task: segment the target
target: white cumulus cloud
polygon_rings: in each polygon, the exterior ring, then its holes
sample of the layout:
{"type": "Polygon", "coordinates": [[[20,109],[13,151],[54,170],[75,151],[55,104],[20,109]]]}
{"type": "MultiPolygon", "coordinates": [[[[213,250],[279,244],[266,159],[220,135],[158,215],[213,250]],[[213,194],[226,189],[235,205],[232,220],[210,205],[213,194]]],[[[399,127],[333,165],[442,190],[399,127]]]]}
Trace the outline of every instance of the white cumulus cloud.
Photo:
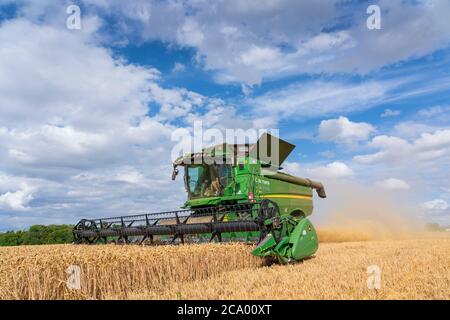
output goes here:
{"type": "Polygon", "coordinates": [[[362,122],[359,123],[350,121],[347,117],[341,116],[340,118],[334,119],[325,120],[321,121],[319,128],[319,138],[324,141],[331,141],[339,143],[350,144],[358,141],[367,140],[371,133],[375,131],[375,127],[370,124],[362,122]]]}
{"type": "Polygon", "coordinates": [[[400,179],[393,178],[389,178],[384,180],[376,182],[376,185],[382,188],[389,190],[408,190],[412,187],[406,182],[400,179]]]}
{"type": "Polygon", "coordinates": [[[448,209],[449,207],[448,203],[445,200],[441,199],[433,199],[435,200],[428,201],[423,203],[423,207],[426,209],[431,210],[435,210],[442,211],[448,209]]]}
{"type": "Polygon", "coordinates": [[[374,137],[368,145],[372,148],[379,149],[379,151],[371,154],[354,156],[354,160],[359,163],[365,164],[388,163],[402,163],[409,162],[413,159],[417,161],[432,161],[450,155],[450,129],[445,129],[443,130],[438,130],[432,133],[422,133],[419,138],[411,142],[401,138],[393,136],[389,136],[383,135],[374,137]]]}
{"type": "Polygon", "coordinates": [[[0,194],[0,209],[7,210],[22,211],[30,209],[27,206],[29,202],[33,200],[33,194],[36,189],[27,185],[23,185],[22,188],[13,192],[7,192],[3,194],[0,194]]]}
{"type": "Polygon", "coordinates": [[[354,174],[353,170],[344,163],[339,161],[335,161],[326,165],[305,165],[304,168],[301,164],[294,162],[285,162],[284,166],[287,172],[297,175],[301,176],[305,176],[309,177],[313,179],[334,179],[347,178],[353,176],[354,174]]]}

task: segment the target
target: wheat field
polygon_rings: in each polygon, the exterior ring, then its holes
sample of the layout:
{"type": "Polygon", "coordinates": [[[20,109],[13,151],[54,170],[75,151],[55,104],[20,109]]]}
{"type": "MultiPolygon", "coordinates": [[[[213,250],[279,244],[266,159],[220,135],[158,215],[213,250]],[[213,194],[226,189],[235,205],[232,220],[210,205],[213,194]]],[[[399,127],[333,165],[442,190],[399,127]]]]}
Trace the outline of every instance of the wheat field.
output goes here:
{"type": "Polygon", "coordinates": [[[264,266],[260,259],[250,254],[252,246],[243,244],[208,244],[152,247],[103,245],[96,246],[74,245],[62,245],[7,247],[0,248],[0,299],[450,299],[450,237],[398,240],[341,242],[360,238],[350,234],[334,243],[322,243],[315,257],[296,264],[264,266]],[[371,289],[367,287],[367,266],[376,265],[381,268],[381,289],[371,289]],[[72,264],[80,267],[80,289],[69,289],[66,284],[68,275],[65,270],[72,264]]]}

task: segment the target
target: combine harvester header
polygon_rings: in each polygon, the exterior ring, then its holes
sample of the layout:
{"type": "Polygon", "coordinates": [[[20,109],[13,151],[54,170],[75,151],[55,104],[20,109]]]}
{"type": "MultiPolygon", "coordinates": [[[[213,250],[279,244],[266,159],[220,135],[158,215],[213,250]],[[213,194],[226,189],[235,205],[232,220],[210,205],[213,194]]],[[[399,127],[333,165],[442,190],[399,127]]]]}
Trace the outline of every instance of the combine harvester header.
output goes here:
{"type": "Polygon", "coordinates": [[[213,241],[234,241],[257,242],[256,248],[251,252],[255,255],[277,260],[284,263],[301,260],[314,254],[318,247],[317,235],[312,224],[307,218],[313,212],[313,188],[319,197],[326,198],[326,193],[322,184],[313,180],[297,177],[281,172],[281,165],[296,146],[266,133],[254,144],[223,144],[203,149],[202,152],[186,154],[175,161],[172,179],[175,180],[179,173],[179,167],[184,167],[184,182],[188,198],[181,210],[111,218],[93,219],[84,219],[77,223],[73,231],[76,243],[107,243],[112,241],[118,243],[165,243],[213,241]]]}

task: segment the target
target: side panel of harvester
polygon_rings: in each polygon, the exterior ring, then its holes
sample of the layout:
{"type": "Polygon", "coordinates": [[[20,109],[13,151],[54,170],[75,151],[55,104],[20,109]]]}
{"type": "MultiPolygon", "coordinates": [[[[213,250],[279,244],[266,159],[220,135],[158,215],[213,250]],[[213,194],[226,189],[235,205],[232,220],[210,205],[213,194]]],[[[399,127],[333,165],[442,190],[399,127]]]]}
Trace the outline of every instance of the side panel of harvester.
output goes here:
{"type": "Polygon", "coordinates": [[[313,200],[312,189],[309,187],[303,186],[273,178],[270,175],[266,176],[255,177],[255,196],[257,200],[262,199],[268,199],[277,203],[280,209],[280,215],[290,214],[296,217],[305,217],[311,215],[313,210],[313,200]]]}

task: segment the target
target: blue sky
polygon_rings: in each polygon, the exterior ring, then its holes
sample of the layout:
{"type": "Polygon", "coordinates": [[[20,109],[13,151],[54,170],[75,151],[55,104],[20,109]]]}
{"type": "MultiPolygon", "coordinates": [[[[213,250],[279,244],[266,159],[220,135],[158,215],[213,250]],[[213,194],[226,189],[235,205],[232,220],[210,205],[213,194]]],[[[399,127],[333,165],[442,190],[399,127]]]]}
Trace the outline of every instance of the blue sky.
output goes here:
{"type": "MultiPolygon", "coordinates": [[[[68,1],[0,0],[0,185],[0,230],[23,228],[36,223],[75,223],[80,217],[125,214],[145,210],[174,209],[186,199],[181,182],[170,182],[172,133],[181,127],[191,131],[194,122],[201,120],[205,128],[232,129],[280,128],[280,136],[298,146],[283,167],[291,173],[322,180],[335,195],[349,184],[362,186],[377,194],[392,199],[424,221],[450,225],[450,62],[450,2],[443,0],[404,1],[206,1],[74,1],[81,9],[81,30],[69,30],[66,26],[68,1]],[[368,30],[366,8],[373,3],[381,8],[381,30],[368,30]]],[[[327,206],[334,204],[332,196],[327,206]]]]}

